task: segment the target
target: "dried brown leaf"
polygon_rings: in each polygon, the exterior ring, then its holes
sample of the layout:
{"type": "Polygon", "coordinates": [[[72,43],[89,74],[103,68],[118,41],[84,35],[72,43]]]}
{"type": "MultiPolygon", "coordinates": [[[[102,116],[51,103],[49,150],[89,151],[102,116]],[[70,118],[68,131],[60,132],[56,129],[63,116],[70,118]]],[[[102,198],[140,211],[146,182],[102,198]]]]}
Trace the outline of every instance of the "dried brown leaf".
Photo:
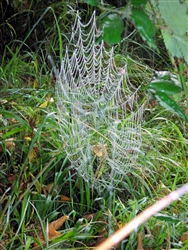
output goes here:
{"type": "Polygon", "coordinates": [[[16,138],[9,138],[5,140],[5,145],[8,150],[11,151],[15,149],[15,145],[14,140],[15,142],[16,138]]]}
{"type": "MultiPolygon", "coordinates": [[[[43,187],[43,191],[46,196],[51,193],[51,192],[53,188],[56,189],[54,191],[58,189],[58,185],[57,184],[55,188],[54,188],[54,183],[49,183],[48,185],[44,186],[43,187]]],[[[52,193],[55,194],[55,193],[56,192],[52,193]]]]}
{"type": "Polygon", "coordinates": [[[97,211],[96,213],[88,214],[83,216],[83,218],[84,218],[88,221],[94,220],[92,219],[97,215],[97,211]]]}
{"type": "Polygon", "coordinates": [[[56,237],[60,235],[61,234],[57,231],[56,230],[60,228],[69,217],[65,215],[56,220],[52,222],[48,225],[48,239],[51,240],[56,237]]]}
{"type": "Polygon", "coordinates": [[[95,153],[96,156],[100,158],[100,157],[104,156],[102,157],[106,157],[107,155],[107,144],[99,144],[101,143],[91,146],[91,150],[95,153]]]}
{"type": "Polygon", "coordinates": [[[188,231],[186,232],[181,236],[180,241],[183,242],[187,240],[188,240],[188,231]]]}
{"type": "Polygon", "coordinates": [[[63,216],[56,220],[50,223],[48,227],[49,228],[56,230],[60,228],[69,217],[66,215],[63,216]]]}
{"type": "Polygon", "coordinates": [[[16,179],[16,174],[9,174],[9,176],[7,178],[10,183],[14,183],[14,182],[16,179]]]}
{"type": "Polygon", "coordinates": [[[48,228],[48,240],[52,240],[54,238],[59,236],[60,234],[61,233],[55,230],[49,225],[48,228]]]}
{"type": "Polygon", "coordinates": [[[64,195],[61,195],[61,200],[64,201],[69,201],[72,200],[68,197],[64,195]]]}
{"type": "MultiPolygon", "coordinates": [[[[55,231],[60,228],[63,224],[69,217],[65,215],[56,220],[51,222],[52,223],[48,224],[48,239],[49,241],[56,237],[57,237],[62,234],[59,233],[61,232],[55,231]]],[[[44,237],[44,236],[41,231],[39,234],[39,235],[41,243],[44,245],[45,242],[44,237]]],[[[38,246],[38,245],[35,241],[33,244],[34,249],[39,249],[38,246]]]]}

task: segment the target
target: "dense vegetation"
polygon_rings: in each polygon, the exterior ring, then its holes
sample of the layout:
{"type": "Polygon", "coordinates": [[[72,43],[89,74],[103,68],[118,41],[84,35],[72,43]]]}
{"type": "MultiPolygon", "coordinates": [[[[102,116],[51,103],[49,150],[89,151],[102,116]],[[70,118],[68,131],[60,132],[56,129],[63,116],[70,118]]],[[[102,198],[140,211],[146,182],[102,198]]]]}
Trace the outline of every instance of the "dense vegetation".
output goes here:
{"type": "MultiPolygon", "coordinates": [[[[187,71],[187,65],[188,61],[186,52],[187,44],[185,40],[183,27],[176,26],[178,20],[173,21],[173,28],[165,17],[166,29],[161,28],[164,24],[160,23],[156,16],[168,16],[151,1],[142,0],[140,5],[137,1],[116,1],[92,1],[23,1],[12,0],[0,2],[0,60],[1,64],[0,69],[0,249],[92,249],[110,235],[128,222],[139,213],[169,192],[186,183],[188,176],[188,129],[187,116],[188,112],[187,71]],[[142,86],[139,91],[139,104],[146,102],[141,127],[142,146],[134,167],[125,173],[123,180],[113,192],[108,191],[98,192],[97,187],[92,187],[78,173],[72,166],[66,150],[67,142],[63,140],[61,118],[57,109],[57,97],[56,93],[57,71],[60,68],[67,43],[70,39],[75,16],[69,10],[79,11],[82,22],[87,23],[95,9],[99,28],[108,27],[103,32],[104,46],[108,51],[115,43],[115,61],[119,64],[119,57],[123,58],[127,63],[127,71],[131,84],[135,87],[142,86]],[[113,25],[115,19],[119,26],[113,34],[113,25]],[[171,42],[167,36],[168,28],[172,29],[171,42]],[[163,76],[159,76],[156,72],[166,72],[163,76]],[[142,26],[138,17],[142,18],[142,26]],[[109,16],[114,18],[111,23],[109,16]],[[176,36],[180,37],[177,44],[176,36]]],[[[187,225],[188,221],[187,201],[187,194],[138,228],[113,249],[188,249],[187,225]]],[[[181,14],[179,26],[186,14],[186,1],[181,3],[177,0],[178,8],[181,14]]]]}

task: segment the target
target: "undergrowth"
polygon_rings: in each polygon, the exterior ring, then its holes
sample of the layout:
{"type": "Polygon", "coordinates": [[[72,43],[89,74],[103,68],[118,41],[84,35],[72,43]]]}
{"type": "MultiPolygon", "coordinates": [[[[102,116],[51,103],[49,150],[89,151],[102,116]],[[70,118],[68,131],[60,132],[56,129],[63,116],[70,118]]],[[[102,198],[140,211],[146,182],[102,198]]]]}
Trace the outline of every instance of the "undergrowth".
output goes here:
{"type": "MultiPolygon", "coordinates": [[[[44,50],[16,52],[7,47],[12,58],[7,59],[4,53],[3,63],[0,69],[0,169],[0,249],[92,249],[112,233],[128,222],[140,212],[166,194],[187,182],[188,174],[188,167],[187,158],[188,150],[187,125],[176,116],[166,111],[155,102],[149,99],[144,115],[142,125],[142,149],[134,170],[126,173],[118,189],[110,194],[108,190],[101,195],[78,175],[75,169],[71,168],[65,152],[66,142],[62,140],[59,124],[60,120],[57,112],[55,90],[55,80],[52,69],[47,60],[47,55],[42,52],[44,50]],[[55,238],[51,237],[49,241],[49,229],[52,222],[65,215],[69,217],[56,231],[55,238]]],[[[175,202],[132,233],[113,249],[139,249],[140,243],[144,249],[188,249],[188,244],[182,238],[187,230],[187,194],[182,199],[175,202]]],[[[131,60],[128,66],[130,79],[135,86],[152,77],[152,70],[146,70],[144,63],[131,60]]],[[[55,52],[57,48],[53,47],[58,43],[58,35],[49,40],[51,51],[55,52]]],[[[140,94],[141,98],[146,98],[146,93],[141,90],[140,94]]],[[[36,46],[42,48],[43,42],[36,46]]],[[[70,23],[63,30],[68,30],[70,23]]]]}

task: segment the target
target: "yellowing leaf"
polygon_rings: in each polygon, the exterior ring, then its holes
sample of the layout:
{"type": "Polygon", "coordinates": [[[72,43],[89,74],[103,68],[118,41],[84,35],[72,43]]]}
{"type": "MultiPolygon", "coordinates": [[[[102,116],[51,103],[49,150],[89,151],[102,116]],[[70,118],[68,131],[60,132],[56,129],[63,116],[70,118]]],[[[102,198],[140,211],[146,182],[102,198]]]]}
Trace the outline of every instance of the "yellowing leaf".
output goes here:
{"type": "Polygon", "coordinates": [[[24,139],[28,141],[31,141],[32,140],[31,137],[27,136],[25,136],[24,139]]]}
{"type": "Polygon", "coordinates": [[[95,178],[98,180],[101,176],[103,173],[104,169],[106,165],[105,161],[101,161],[101,162],[97,168],[95,175],[95,178]]]}
{"type": "Polygon", "coordinates": [[[43,108],[47,107],[49,102],[47,101],[43,102],[39,107],[39,108],[43,108]]]}
{"type": "Polygon", "coordinates": [[[37,153],[36,153],[35,149],[32,149],[30,152],[28,157],[29,161],[30,162],[34,161],[37,157],[37,153]]]}
{"type": "MultiPolygon", "coordinates": [[[[37,192],[38,193],[40,194],[42,189],[42,187],[39,181],[37,180],[36,180],[34,185],[35,185],[37,192]]],[[[30,171],[29,174],[31,176],[32,180],[35,180],[35,177],[30,171]]]]}
{"type": "Polygon", "coordinates": [[[35,79],[33,82],[33,87],[34,89],[38,88],[38,83],[35,79]]]}

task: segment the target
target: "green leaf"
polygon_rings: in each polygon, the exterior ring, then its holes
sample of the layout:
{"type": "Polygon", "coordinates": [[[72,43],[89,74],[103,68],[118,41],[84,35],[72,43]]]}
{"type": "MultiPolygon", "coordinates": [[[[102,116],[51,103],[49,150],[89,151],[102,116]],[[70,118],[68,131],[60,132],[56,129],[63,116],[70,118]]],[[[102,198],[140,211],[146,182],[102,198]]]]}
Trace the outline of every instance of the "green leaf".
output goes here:
{"type": "Polygon", "coordinates": [[[26,130],[26,126],[22,126],[14,129],[11,129],[11,130],[4,134],[3,134],[1,138],[4,139],[8,138],[13,135],[14,135],[19,132],[25,131],[26,130]]]}
{"type": "Polygon", "coordinates": [[[162,33],[165,45],[168,50],[172,55],[173,56],[179,58],[184,58],[187,63],[188,63],[188,39],[184,36],[179,35],[170,33],[167,29],[163,30],[162,29],[162,33]]]}
{"type": "Polygon", "coordinates": [[[167,110],[175,112],[175,113],[181,117],[184,121],[188,123],[188,119],[184,113],[181,109],[176,103],[173,99],[170,98],[167,94],[160,92],[156,92],[155,96],[156,96],[157,99],[161,105],[162,106],[166,108],[167,110]]]}
{"type": "Polygon", "coordinates": [[[78,240],[79,239],[80,240],[91,239],[91,234],[89,233],[82,233],[78,232],[80,233],[76,235],[75,236],[74,238],[78,240]]]}
{"type": "Polygon", "coordinates": [[[157,219],[168,222],[177,223],[181,221],[177,218],[172,216],[165,215],[160,213],[156,213],[158,214],[154,215],[157,219]]]}
{"type": "Polygon", "coordinates": [[[184,35],[186,33],[187,29],[187,7],[185,3],[180,3],[180,1],[165,0],[158,0],[158,4],[162,17],[164,20],[167,26],[167,27],[171,32],[176,33],[180,35],[184,35]]]}
{"type": "Polygon", "coordinates": [[[147,42],[150,46],[157,50],[157,46],[154,40],[155,32],[155,27],[146,13],[139,9],[134,9],[133,7],[132,12],[132,18],[135,24],[135,25],[139,31],[141,35],[143,40],[147,42]]]}
{"type": "Polygon", "coordinates": [[[100,2],[100,0],[85,0],[84,2],[92,6],[98,6],[100,2]]]}
{"type": "Polygon", "coordinates": [[[173,81],[167,80],[154,80],[147,86],[150,88],[155,90],[156,91],[162,92],[170,95],[172,94],[176,94],[181,92],[182,90],[179,86],[175,85],[173,81]]]}
{"type": "Polygon", "coordinates": [[[122,18],[117,14],[110,14],[104,18],[101,23],[100,26],[102,29],[102,35],[98,41],[99,43],[102,39],[103,40],[107,43],[111,45],[114,44],[119,43],[121,40],[121,35],[124,28],[124,24],[122,18]]]}
{"type": "Polygon", "coordinates": [[[148,0],[129,0],[129,1],[132,5],[137,7],[143,5],[145,5],[146,4],[148,0]]]}
{"type": "Polygon", "coordinates": [[[187,24],[188,17],[187,12],[187,7],[186,3],[181,2],[177,0],[178,1],[164,0],[159,0],[158,5],[162,19],[164,20],[165,24],[166,27],[162,29],[162,33],[163,37],[166,47],[172,55],[173,56],[175,56],[179,58],[184,58],[187,63],[188,63],[188,40],[186,34],[188,25],[187,24]]]}
{"type": "Polygon", "coordinates": [[[76,231],[72,230],[68,231],[67,233],[63,234],[62,233],[59,237],[52,239],[52,241],[53,243],[60,242],[64,241],[66,239],[70,239],[68,240],[73,239],[74,239],[76,234],[76,231]]]}

